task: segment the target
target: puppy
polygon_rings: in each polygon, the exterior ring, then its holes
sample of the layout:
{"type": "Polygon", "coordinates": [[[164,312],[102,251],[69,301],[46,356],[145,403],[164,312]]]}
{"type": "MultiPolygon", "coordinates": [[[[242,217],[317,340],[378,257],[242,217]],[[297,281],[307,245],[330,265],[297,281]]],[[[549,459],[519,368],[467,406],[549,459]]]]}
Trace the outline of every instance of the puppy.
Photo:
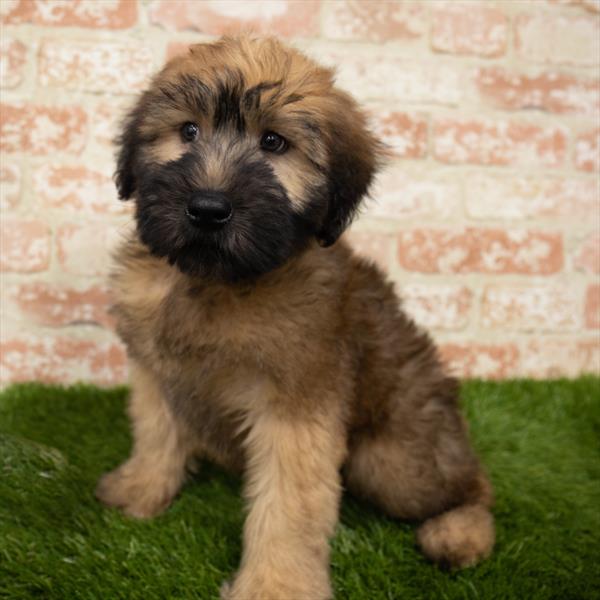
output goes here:
{"type": "Polygon", "coordinates": [[[366,127],[364,116],[350,96],[334,87],[333,73],[275,40],[241,37],[193,46],[187,56],[172,59],[156,77],[127,118],[120,141],[116,181],[121,199],[135,198],[137,232],[119,249],[113,279],[114,313],[131,362],[132,391],[129,408],[135,442],[130,459],[100,480],[96,494],[101,501],[136,517],[150,517],[163,511],[178,493],[191,460],[198,455],[243,473],[248,512],[243,533],[244,552],[238,573],[222,589],[223,599],[330,599],[329,542],[336,524],[342,485],[397,518],[424,521],[417,532],[418,544],[431,560],[454,567],[469,566],[489,555],[494,541],[491,488],[469,444],[466,427],[457,407],[458,383],[444,372],[431,340],[400,310],[398,299],[376,266],[353,255],[347,245],[338,239],[354,215],[371,182],[381,154],[380,145],[366,127]]]}

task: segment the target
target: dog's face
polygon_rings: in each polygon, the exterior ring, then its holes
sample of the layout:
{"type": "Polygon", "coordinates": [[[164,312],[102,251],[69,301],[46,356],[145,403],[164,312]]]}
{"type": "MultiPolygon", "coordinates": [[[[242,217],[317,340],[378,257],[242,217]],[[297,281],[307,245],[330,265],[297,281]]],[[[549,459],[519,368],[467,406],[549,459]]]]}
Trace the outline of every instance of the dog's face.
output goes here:
{"type": "Polygon", "coordinates": [[[136,217],[139,236],[155,255],[166,257],[185,273],[232,281],[251,278],[274,269],[305,247],[314,235],[324,247],[333,243],[348,225],[373,177],[379,145],[366,128],[364,116],[350,97],[333,86],[332,73],[273,39],[259,40],[240,38],[193,46],[187,56],[174,58],[158,75],[127,118],[121,138],[116,179],[121,199],[136,198],[136,217]]]}

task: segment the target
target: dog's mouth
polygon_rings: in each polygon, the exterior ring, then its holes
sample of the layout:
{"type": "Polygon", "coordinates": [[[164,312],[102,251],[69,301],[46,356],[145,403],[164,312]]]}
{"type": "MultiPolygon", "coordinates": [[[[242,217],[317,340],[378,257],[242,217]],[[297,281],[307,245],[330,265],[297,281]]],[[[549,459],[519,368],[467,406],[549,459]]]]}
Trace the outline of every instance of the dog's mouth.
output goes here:
{"type": "Polygon", "coordinates": [[[285,260],[274,261],[271,257],[264,257],[260,261],[242,254],[235,254],[218,243],[205,241],[201,243],[187,244],[177,251],[170,253],[167,257],[170,264],[177,268],[183,273],[190,276],[219,280],[229,283],[233,283],[255,279],[281,265],[285,260]]]}
{"type": "Polygon", "coordinates": [[[141,240],[149,249],[153,255],[167,259],[169,263],[186,275],[230,282],[236,282],[255,278],[281,265],[290,254],[284,242],[280,241],[278,249],[273,246],[273,236],[256,234],[248,224],[236,223],[236,218],[232,216],[218,227],[213,226],[198,228],[183,220],[179,220],[179,226],[169,231],[148,227],[148,223],[142,224],[138,221],[138,232],[141,240]]]}

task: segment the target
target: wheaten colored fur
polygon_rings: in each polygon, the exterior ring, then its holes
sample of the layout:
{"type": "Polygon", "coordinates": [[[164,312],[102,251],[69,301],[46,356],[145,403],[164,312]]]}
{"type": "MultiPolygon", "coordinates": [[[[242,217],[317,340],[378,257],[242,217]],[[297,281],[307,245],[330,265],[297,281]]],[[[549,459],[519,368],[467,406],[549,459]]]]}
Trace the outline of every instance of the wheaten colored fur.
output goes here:
{"type": "Polygon", "coordinates": [[[100,481],[96,494],[104,502],[141,518],[163,511],[183,483],[187,464],[198,455],[243,473],[248,514],[243,534],[244,550],[239,572],[221,591],[228,600],[322,600],[333,596],[329,580],[329,540],[335,528],[343,481],[350,491],[371,500],[393,517],[425,521],[418,533],[419,544],[430,559],[452,566],[468,566],[489,555],[494,541],[491,488],[469,444],[466,425],[458,410],[456,382],[444,372],[431,341],[401,310],[396,294],[376,267],[354,256],[343,240],[335,241],[351,219],[375,171],[379,147],[356,104],[333,86],[332,73],[274,41],[242,38],[195,46],[188,57],[176,59],[160,73],[130,116],[121,143],[118,178],[121,197],[136,196],[138,229],[118,251],[113,281],[114,315],[132,361],[131,416],[135,443],[131,459],[100,481]],[[190,230],[183,213],[189,190],[215,189],[232,197],[233,219],[219,232],[202,237],[190,230]],[[264,128],[284,134],[290,150],[277,156],[261,152],[258,141],[264,128]],[[173,137],[182,120],[198,123],[199,139],[187,143],[173,137]],[[284,252],[288,233],[296,239],[284,252]]]}

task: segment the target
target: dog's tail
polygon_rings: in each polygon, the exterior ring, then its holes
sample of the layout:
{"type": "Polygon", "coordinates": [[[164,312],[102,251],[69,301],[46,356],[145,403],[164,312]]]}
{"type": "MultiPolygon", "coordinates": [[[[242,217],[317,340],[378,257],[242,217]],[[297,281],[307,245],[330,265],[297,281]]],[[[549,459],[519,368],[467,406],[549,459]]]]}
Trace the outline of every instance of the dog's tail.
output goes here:
{"type": "Polygon", "coordinates": [[[417,532],[417,542],[426,556],[442,566],[452,568],[462,568],[472,566],[490,555],[495,541],[494,519],[489,509],[493,503],[493,497],[491,487],[486,477],[481,473],[478,482],[477,491],[473,496],[472,500],[428,520],[421,525],[417,532]]]}

